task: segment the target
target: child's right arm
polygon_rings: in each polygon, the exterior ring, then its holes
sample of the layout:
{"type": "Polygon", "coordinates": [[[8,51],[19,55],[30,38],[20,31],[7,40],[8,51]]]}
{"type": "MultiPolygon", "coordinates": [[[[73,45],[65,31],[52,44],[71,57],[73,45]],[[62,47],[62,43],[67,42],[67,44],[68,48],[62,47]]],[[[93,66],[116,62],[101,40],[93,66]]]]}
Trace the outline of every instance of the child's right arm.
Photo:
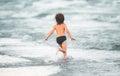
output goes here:
{"type": "Polygon", "coordinates": [[[49,40],[47,39],[54,33],[55,27],[56,26],[54,26],[51,31],[50,31],[45,39],[45,40],[49,40]]]}
{"type": "Polygon", "coordinates": [[[71,39],[71,40],[75,40],[71,35],[69,31],[69,30],[65,24],[65,30],[68,35],[71,39]]]}

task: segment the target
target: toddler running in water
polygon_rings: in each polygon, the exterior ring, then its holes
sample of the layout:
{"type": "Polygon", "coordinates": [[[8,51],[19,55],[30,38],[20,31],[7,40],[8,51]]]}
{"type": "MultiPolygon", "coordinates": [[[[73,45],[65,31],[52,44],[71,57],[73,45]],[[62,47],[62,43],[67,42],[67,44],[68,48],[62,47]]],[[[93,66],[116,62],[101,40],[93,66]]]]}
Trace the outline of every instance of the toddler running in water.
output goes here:
{"type": "Polygon", "coordinates": [[[57,36],[56,40],[60,47],[58,51],[57,50],[57,54],[59,50],[60,51],[63,53],[64,57],[65,60],[67,57],[67,46],[65,33],[69,34],[67,35],[72,39],[70,40],[75,40],[71,35],[65,23],[64,22],[64,15],[62,13],[58,13],[58,15],[57,13],[55,17],[57,24],[53,26],[52,30],[50,31],[45,39],[45,40],[49,40],[48,39],[54,32],[56,29],[57,36]]]}

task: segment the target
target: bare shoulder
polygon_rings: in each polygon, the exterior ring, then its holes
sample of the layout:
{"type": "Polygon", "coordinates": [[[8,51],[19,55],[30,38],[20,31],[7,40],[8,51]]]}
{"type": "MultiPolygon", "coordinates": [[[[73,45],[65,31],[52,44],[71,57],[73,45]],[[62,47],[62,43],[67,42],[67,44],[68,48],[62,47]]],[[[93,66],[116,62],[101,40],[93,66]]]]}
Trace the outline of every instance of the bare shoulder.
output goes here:
{"type": "Polygon", "coordinates": [[[64,26],[67,26],[65,25],[67,24],[63,23],[64,26]]]}
{"type": "Polygon", "coordinates": [[[53,24],[53,28],[56,29],[57,24],[55,24],[54,26],[53,24]]]}
{"type": "Polygon", "coordinates": [[[63,26],[66,27],[68,26],[64,23],[63,26]]]}

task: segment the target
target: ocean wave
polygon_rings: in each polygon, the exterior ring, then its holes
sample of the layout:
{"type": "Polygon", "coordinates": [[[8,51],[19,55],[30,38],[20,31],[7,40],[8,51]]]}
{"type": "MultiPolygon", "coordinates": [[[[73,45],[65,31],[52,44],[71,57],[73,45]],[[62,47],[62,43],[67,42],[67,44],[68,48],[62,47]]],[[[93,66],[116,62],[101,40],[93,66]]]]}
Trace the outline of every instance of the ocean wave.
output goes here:
{"type": "Polygon", "coordinates": [[[115,13],[111,14],[98,14],[98,16],[95,16],[97,17],[92,19],[94,20],[102,22],[106,22],[115,23],[120,23],[119,18],[120,20],[120,15],[115,13]]]}
{"type": "Polygon", "coordinates": [[[98,6],[103,7],[107,7],[112,6],[110,7],[115,7],[119,6],[120,0],[108,0],[110,1],[106,0],[101,0],[103,1],[99,0],[87,0],[87,1],[91,6],[95,6],[98,7],[96,6],[100,7],[98,6]]]}
{"type": "Polygon", "coordinates": [[[1,12],[3,12],[0,16],[1,17],[10,18],[14,17],[12,18],[24,18],[39,17],[39,18],[47,16],[50,13],[57,13],[59,11],[66,13],[69,11],[70,10],[74,10],[70,12],[74,13],[72,14],[81,13],[104,13],[115,12],[119,12],[118,8],[117,10],[119,3],[119,1],[117,0],[111,1],[103,0],[105,1],[95,0],[97,1],[93,0],[92,1],[90,0],[83,0],[77,1],[79,0],[71,1],[59,1],[57,2],[45,0],[45,1],[34,0],[24,1],[16,0],[18,1],[12,1],[15,3],[12,3],[12,2],[1,7],[1,10],[4,10],[1,12]],[[110,6],[112,8],[107,8],[110,6]],[[62,6],[60,5],[58,4],[62,4],[62,6]],[[68,11],[66,11],[67,9],[68,11]]]}

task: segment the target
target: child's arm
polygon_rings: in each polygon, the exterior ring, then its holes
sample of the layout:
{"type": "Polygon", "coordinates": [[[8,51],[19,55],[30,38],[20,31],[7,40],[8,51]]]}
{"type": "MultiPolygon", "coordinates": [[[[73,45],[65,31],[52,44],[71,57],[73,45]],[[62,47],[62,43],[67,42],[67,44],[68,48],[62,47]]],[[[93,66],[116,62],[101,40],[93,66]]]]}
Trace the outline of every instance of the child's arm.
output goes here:
{"type": "Polygon", "coordinates": [[[47,39],[54,33],[55,27],[56,26],[54,26],[51,31],[50,31],[45,39],[45,40],[49,40],[47,39]]]}
{"type": "Polygon", "coordinates": [[[69,31],[69,30],[65,24],[65,30],[68,35],[71,39],[71,40],[75,40],[71,35],[69,31]]]}

